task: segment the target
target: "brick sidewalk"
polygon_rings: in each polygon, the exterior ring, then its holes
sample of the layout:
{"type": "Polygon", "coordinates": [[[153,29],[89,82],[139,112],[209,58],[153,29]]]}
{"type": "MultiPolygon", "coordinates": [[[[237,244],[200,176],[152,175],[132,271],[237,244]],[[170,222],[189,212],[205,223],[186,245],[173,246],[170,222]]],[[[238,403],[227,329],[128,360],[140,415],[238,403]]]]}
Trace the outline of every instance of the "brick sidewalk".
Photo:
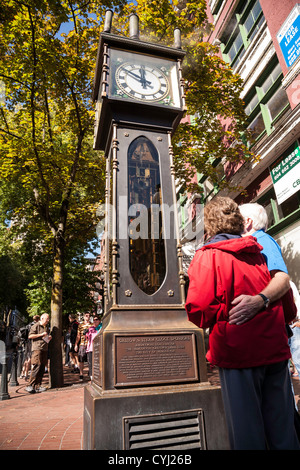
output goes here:
{"type": "MultiPolygon", "coordinates": [[[[24,390],[28,383],[23,379],[18,378],[19,385],[14,387],[8,386],[9,400],[0,401],[0,450],[82,450],[82,444],[83,430],[84,386],[89,382],[85,371],[84,382],[80,383],[78,374],[71,374],[69,368],[64,368],[64,387],[59,389],[50,389],[43,393],[29,394],[24,390]]],[[[46,374],[43,383],[45,387],[49,381],[46,374]]]]}
{"type": "MultiPolygon", "coordinates": [[[[71,374],[69,368],[64,368],[65,386],[59,389],[50,389],[46,392],[35,394],[28,394],[25,390],[27,383],[24,379],[18,379],[19,385],[15,387],[8,386],[9,400],[0,401],[0,450],[81,450],[83,438],[84,387],[89,381],[85,370],[84,382],[80,383],[78,374],[71,374]]],[[[208,369],[209,381],[214,385],[219,385],[218,372],[216,368],[208,369]]],[[[293,381],[298,409],[300,402],[300,382],[297,376],[293,381]]],[[[46,375],[43,384],[47,383],[48,379],[46,375]]]]}

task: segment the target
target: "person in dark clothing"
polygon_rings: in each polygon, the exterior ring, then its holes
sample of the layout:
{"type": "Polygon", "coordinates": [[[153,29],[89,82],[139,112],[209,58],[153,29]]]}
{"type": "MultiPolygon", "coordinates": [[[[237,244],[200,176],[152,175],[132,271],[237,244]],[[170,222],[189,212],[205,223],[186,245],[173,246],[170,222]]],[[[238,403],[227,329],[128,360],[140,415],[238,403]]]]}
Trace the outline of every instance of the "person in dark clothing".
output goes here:
{"type": "Polygon", "coordinates": [[[23,360],[22,371],[20,377],[21,378],[25,378],[26,381],[28,381],[30,371],[31,367],[32,342],[28,337],[29,336],[29,332],[32,326],[40,320],[40,316],[36,315],[35,315],[32,322],[25,327],[20,329],[19,333],[20,335],[21,341],[21,345],[23,349],[23,360]]]}
{"type": "Polygon", "coordinates": [[[75,373],[79,373],[79,368],[78,353],[75,349],[75,345],[78,332],[78,328],[79,324],[76,319],[76,317],[73,313],[69,315],[70,337],[70,343],[69,354],[72,364],[73,369],[72,372],[75,373]]]}

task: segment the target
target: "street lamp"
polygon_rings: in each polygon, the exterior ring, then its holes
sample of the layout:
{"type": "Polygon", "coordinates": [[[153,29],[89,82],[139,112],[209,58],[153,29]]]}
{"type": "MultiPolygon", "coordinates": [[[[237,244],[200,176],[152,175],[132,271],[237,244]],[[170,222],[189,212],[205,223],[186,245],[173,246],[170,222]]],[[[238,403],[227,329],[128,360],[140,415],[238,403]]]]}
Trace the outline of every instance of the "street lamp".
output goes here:
{"type": "Polygon", "coordinates": [[[12,362],[10,380],[10,386],[18,386],[19,384],[17,378],[17,364],[18,354],[17,350],[18,346],[18,338],[16,334],[14,328],[12,332],[13,333],[12,340],[12,345],[13,349],[12,356],[12,362]]]}
{"type": "Polygon", "coordinates": [[[96,304],[96,311],[97,315],[101,315],[103,310],[103,304],[104,284],[104,277],[103,273],[98,277],[99,281],[95,283],[94,300],[96,304]]]}
{"type": "Polygon", "coordinates": [[[7,369],[6,354],[6,348],[5,343],[4,341],[0,341],[0,362],[2,366],[1,380],[0,397],[0,401],[6,400],[10,398],[10,396],[8,392],[7,369]]]}

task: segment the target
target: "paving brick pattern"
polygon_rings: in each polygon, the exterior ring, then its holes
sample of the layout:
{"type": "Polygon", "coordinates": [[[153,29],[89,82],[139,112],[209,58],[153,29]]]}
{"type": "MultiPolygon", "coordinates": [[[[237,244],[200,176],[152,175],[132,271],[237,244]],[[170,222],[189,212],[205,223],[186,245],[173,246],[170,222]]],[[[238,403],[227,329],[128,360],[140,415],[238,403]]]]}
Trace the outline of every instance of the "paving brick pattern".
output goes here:
{"type": "MultiPolygon", "coordinates": [[[[8,386],[9,399],[0,401],[0,450],[82,450],[84,387],[88,381],[86,373],[83,384],[79,382],[79,375],[71,374],[69,368],[64,369],[65,387],[58,389],[50,389],[42,393],[30,394],[24,390],[27,384],[24,379],[18,379],[19,385],[14,387],[8,386]]],[[[48,380],[47,374],[43,382],[43,386],[47,386],[48,380]]]]}
{"type": "MultiPolygon", "coordinates": [[[[84,383],[80,383],[78,374],[71,374],[69,368],[64,368],[65,386],[59,389],[50,389],[45,392],[34,394],[29,394],[24,390],[27,384],[24,379],[18,379],[19,385],[15,387],[8,386],[9,400],[0,401],[0,450],[81,450],[83,439],[84,386],[89,382],[85,371],[84,383]]],[[[216,368],[212,369],[208,368],[209,381],[214,385],[219,385],[218,372],[216,368]]],[[[298,408],[300,403],[300,383],[297,376],[293,381],[298,408]]],[[[46,374],[43,385],[47,384],[48,379],[46,374]]]]}

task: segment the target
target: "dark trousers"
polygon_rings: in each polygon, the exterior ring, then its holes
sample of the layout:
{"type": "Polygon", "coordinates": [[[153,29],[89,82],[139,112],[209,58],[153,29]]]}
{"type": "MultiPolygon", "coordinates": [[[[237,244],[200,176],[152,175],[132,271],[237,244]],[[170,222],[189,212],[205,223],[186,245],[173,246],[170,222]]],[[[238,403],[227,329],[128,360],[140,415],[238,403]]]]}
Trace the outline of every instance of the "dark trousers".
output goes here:
{"type": "Polygon", "coordinates": [[[31,357],[31,366],[32,364],[31,374],[30,378],[29,385],[34,386],[32,387],[37,386],[41,385],[41,384],[45,370],[46,365],[47,367],[48,359],[48,351],[41,351],[37,350],[39,351],[33,351],[31,357]]]}
{"type": "Polygon", "coordinates": [[[300,450],[299,442],[296,435],[294,424],[294,403],[288,367],[288,360],[270,365],[243,369],[219,369],[220,379],[230,443],[233,450],[300,450]]]}
{"type": "Polygon", "coordinates": [[[92,368],[92,358],[93,352],[91,351],[89,352],[87,352],[87,358],[89,370],[89,375],[91,378],[93,373],[92,368]]]}

